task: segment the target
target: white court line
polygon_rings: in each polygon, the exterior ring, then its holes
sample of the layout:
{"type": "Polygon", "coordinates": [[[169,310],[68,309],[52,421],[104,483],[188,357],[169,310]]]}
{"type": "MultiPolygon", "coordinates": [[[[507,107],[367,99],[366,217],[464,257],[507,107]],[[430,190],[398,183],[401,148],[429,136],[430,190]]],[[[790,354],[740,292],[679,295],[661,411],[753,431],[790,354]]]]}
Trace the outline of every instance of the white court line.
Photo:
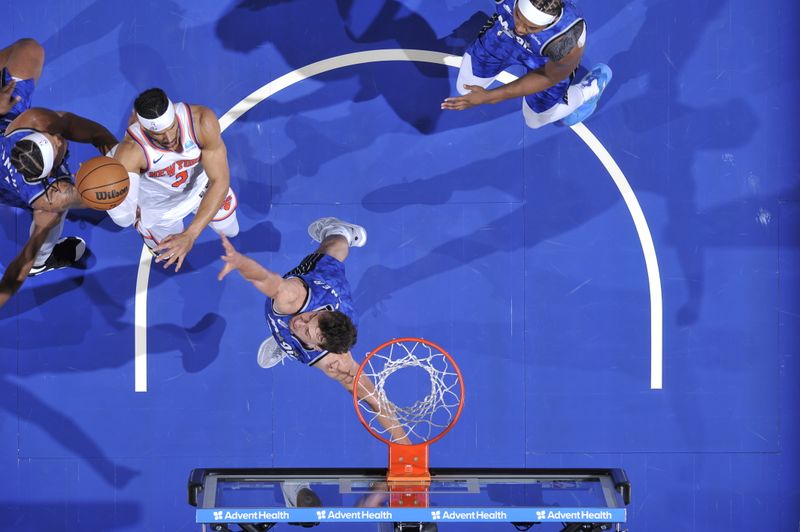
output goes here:
{"type": "Polygon", "coordinates": [[[135,379],[135,392],[147,392],[147,293],[152,255],[146,245],[142,246],[138,269],[134,305],[134,347],[135,357],[134,361],[135,379]]]}
{"type": "MultiPolygon", "coordinates": [[[[662,295],[657,258],[651,234],[642,210],[630,185],[619,167],[604,147],[582,123],[571,127],[595,154],[614,180],[634,221],[644,254],[649,283],[651,307],[651,389],[662,389],[663,315],[662,295]]],[[[220,118],[221,131],[224,131],[242,115],[269,97],[294,84],[331,70],[368,63],[394,61],[407,61],[433,63],[460,68],[461,57],[433,51],[408,49],[384,49],[358,52],[337,56],[313,63],[286,74],[266,84],[243,99],[220,118]]],[[[146,307],[147,299],[147,277],[151,263],[147,249],[142,249],[143,257],[139,264],[137,283],[135,322],[136,337],[135,348],[135,368],[138,391],[139,375],[143,371],[143,386],[146,391],[146,311],[138,312],[140,305],[146,307]],[[143,279],[146,284],[140,289],[138,281],[143,279]],[[148,253],[148,260],[144,261],[144,253],[148,253]],[[148,271],[143,275],[143,268],[148,271]]],[[[516,77],[504,71],[497,79],[505,84],[517,78],[516,77]]]]}

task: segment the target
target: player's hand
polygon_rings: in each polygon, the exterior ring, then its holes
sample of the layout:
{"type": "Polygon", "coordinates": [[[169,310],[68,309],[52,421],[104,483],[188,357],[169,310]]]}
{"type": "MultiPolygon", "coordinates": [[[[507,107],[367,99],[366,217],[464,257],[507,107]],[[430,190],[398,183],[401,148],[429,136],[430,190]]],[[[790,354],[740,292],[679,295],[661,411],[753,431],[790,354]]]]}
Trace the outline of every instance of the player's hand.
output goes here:
{"type": "Polygon", "coordinates": [[[12,79],[11,82],[0,90],[0,115],[5,115],[21,100],[21,96],[14,96],[13,92],[17,81],[12,79]]]}
{"type": "Polygon", "coordinates": [[[233,246],[225,235],[221,235],[222,244],[226,254],[220,257],[226,263],[218,275],[218,280],[222,280],[231,272],[237,268],[242,256],[233,246]]]}
{"type": "Polygon", "coordinates": [[[196,238],[184,230],[184,232],[167,236],[154,250],[160,254],[155,260],[156,264],[165,261],[167,262],[163,266],[165,270],[175,263],[175,271],[178,272],[182,266],[184,259],[193,246],[196,238]]]}
{"type": "Polygon", "coordinates": [[[446,98],[441,105],[441,109],[446,110],[464,110],[475,106],[484,104],[489,102],[489,96],[490,92],[482,87],[475,85],[465,85],[464,87],[471,92],[468,93],[462,96],[446,98]]]}
{"type": "Polygon", "coordinates": [[[118,144],[108,144],[102,143],[104,144],[96,144],[95,146],[101,154],[102,155],[106,155],[118,144]]]}

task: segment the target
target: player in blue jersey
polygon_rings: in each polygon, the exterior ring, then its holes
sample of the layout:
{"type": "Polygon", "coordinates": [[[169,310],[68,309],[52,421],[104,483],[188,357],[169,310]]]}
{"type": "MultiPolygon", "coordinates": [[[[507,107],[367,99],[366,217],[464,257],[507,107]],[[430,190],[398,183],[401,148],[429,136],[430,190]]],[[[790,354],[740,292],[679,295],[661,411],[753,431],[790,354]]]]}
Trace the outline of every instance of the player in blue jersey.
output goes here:
{"type": "Polygon", "coordinates": [[[586,23],[571,0],[496,0],[496,12],[464,54],[456,85],[461,96],[444,99],[441,108],[447,110],[463,110],[478,105],[501,102],[508,99],[521,97],[523,113],[527,126],[537,128],[558,121],[565,125],[573,125],[582,121],[592,114],[602,93],[611,79],[611,69],[603,64],[596,65],[578,84],[571,84],[583,54],[587,35],[586,23]],[[511,83],[492,89],[486,89],[501,72],[512,65],[521,65],[527,69],[527,73],[511,83]]]}
{"type": "Polygon", "coordinates": [[[23,39],[0,51],[3,87],[0,93],[0,204],[30,210],[33,218],[29,239],[15,259],[11,261],[0,279],[0,308],[4,305],[19,288],[27,277],[75,264],[85,253],[85,241],[76,237],[60,238],[67,209],[84,207],[74,186],[72,174],[67,164],[69,140],[94,144],[101,153],[106,153],[118,140],[100,124],[73,114],[31,107],[32,90],[41,73],[44,55],[40,45],[29,39],[23,39]]]}
{"type": "Polygon", "coordinates": [[[41,74],[44,61],[44,51],[41,45],[35,40],[27,38],[19,40],[0,51],[0,134],[2,134],[9,123],[21,113],[30,108],[32,95],[35,85],[41,74]]]}
{"type": "MultiPolygon", "coordinates": [[[[272,367],[286,357],[320,369],[328,376],[339,382],[352,394],[359,365],[352,357],[351,348],[357,340],[357,319],[353,305],[350,286],[345,276],[344,260],[349,256],[350,247],[361,247],[366,243],[367,233],[363,227],[329,217],[317,220],[308,227],[309,235],[320,244],[315,252],[305,257],[298,266],[283,276],[270,271],[248,257],[236,251],[228,239],[222,235],[223,245],[226,253],[222,258],[225,264],[218,277],[221,281],[231,271],[236,270],[267,297],[265,313],[271,336],[261,345],[257,361],[263,367],[272,367]]],[[[393,440],[399,443],[411,443],[392,416],[383,416],[379,421],[385,426],[393,440]]],[[[363,375],[358,385],[370,402],[374,402],[373,383],[363,375]]],[[[371,404],[375,411],[387,411],[386,405],[371,404]]]]}

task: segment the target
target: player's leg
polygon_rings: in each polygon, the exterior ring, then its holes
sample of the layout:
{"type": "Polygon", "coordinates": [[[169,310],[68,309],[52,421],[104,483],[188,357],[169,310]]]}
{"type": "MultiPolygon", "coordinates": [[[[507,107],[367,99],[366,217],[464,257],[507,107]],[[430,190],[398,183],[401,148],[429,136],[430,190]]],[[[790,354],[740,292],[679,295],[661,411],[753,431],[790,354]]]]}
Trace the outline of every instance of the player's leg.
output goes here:
{"type": "Polygon", "coordinates": [[[5,68],[11,76],[19,80],[32,79],[35,83],[40,78],[44,62],[44,49],[36,40],[29,38],[23,38],[15,42],[9,46],[0,50],[0,69],[5,68]]]}
{"type": "Polygon", "coordinates": [[[503,57],[504,53],[496,53],[500,50],[504,50],[504,45],[492,29],[497,23],[497,17],[491,17],[481,30],[475,41],[468,47],[463,56],[456,84],[456,90],[462,95],[470,92],[464,85],[477,85],[484,88],[488,87],[506,66],[497,56],[503,57]]]}
{"type": "Polygon", "coordinates": [[[456,83],[456,90],[461,96],[472,92],[465,86],[472,85],[476,85],[485,88],[489,86],[494,80],[500,71],[495,72],[494,75],[479,76],[476,72],[487,74],[485,66],[472,56],[470,53],[466,52],[463,56],[456,83]]]}
{"type": "Polygon", "coordinates": [[[308,482],[301,482],[283,481],[280,486],[284,497],[286,507],[290,508],[301,507],[318,507],[322,506],[321,500],[313,490],[308,482]]]}
{"type": "Polygon", "coordinates": [[[599,100],[612,78],[612,71],[607,65],[600,63],[593,68],[581,81],[576,87],[579,87],[584,100],[583,104],[571,113],[565,116],[562,120],[562,125],[572,126],[588,118],[595,110],[599,100]]]}
{"type": "Polygon", "coordinates": [[[522,108],[523,116],[528,127],[535,129],[562,119],[577,110],[585,101],[583,93],[578,86],[564,86],[560,97],[553,98],[551,90],[523,97],[522,108]]]}
{"type": "Polygon", "coordinates": [[[4,305],[19,289],[29,275],[38,253],[53,228],[62,223],[61,214],[37,210],[33,210],[33,222],[30,237],[16,257],[4,269],[0,283],[0,308],[4,305]]]}
{"type": "Polygon", "coordinates": [[[342,262],[348,257],[350,247],[361,247],[365,245],[367,240],[367,233],[364,227],[331,217],[325,217],[312,222],[308,228],[309,235],[316,241],[321,243],[316,253],[329,255],[342,262]]]}
{"type": "MultiPolygon", "coordinates": [[[[82,238],[73,236],[61,238],[66,216],[66,211],[60,213],[60,220],[48,233],[46,238],[36,255],[33,265],[28,275],[31,277],[39,275],[48,271],[74,266],[83,256],[86,250],[86,243],[82,238]]],[[[35,223],[32,223],[29,235],[33,236],[35,229],[35,223]]]]}
{"type": "MultiPolygon", "coordinates": [[[[21,186],[19,193],[29,204],[32,209],[58,214],[60,218],[58,222],[49,232],[44,242],[37,253],[29,275],[35,276],[48,271],[73,266],[81,259],[86,251],[86,242],[79,237],[71,236],[60,239],[66,214],[70,208],[83,206],[71,179],[65,178],[50,184],[37,183],[33,184],[26,183],[21,186]]],[[[30,232],[32,236],[35,230],[35,223],[32,223],[30,232]]]]}
{"type": "Polygon", "coordinates": [[[523,115],[528,126],[535,129],[554,122],[561,120],[563,125],[573,125],[587,118],[594,110],[601,95],[611,78],[611,72],[606,65],[598,65],[583,78],[579,83],[570,85],[570,80],[566,80],[542,92],[527,96],[522,100],[523,115]]]}
{"type": "Polygon", "coordinates": [[[177,234],[183,232],[184,228],[183,219],[173,220],[164,217],[162,212],[150,210],[146,205],[139,205],[139,215],[134,224],[137,231],[142,238],[144,243],[153,256],[159,256],[155,250],[166,237],[172,234],[177,234]]]}
{"type": "Polygon", "coordinates": [[[235,237],[239,232],[239,226],[236,211],[238,205],[238,201],[234,192],[230,188],[228,194],[223,204],[212,220],[209,225],[216,233],[226,236],[230,238],[235,237]]]}
{"type": "Polygon", "coordinates": [[[44,51],[40,44],[32,39],[22,39],[0,51],[0,89],[2,93],[4,114],[0,115],[0,132],[4,131],[8,124],[15,118],[25,111],[31,108],[32,97],[36,83],[40,77],[44,61],[44,51]]]}

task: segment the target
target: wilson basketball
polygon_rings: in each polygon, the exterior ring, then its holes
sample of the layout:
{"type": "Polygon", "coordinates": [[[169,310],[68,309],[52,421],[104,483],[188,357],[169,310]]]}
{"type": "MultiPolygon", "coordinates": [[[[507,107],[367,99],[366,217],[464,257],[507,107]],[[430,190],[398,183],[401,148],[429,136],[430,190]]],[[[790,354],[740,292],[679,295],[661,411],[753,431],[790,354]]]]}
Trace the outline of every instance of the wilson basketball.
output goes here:
{"type": "Polygon", "coordinates": [[[84,202],[89,208],[103,211],[111,209],[119,205],[125,198],[129,189],[129,182],[128,173],[122,165],[110,157],[104,156],[98,156],[82,163],[76,175],[76,187],[84,202]]]}

